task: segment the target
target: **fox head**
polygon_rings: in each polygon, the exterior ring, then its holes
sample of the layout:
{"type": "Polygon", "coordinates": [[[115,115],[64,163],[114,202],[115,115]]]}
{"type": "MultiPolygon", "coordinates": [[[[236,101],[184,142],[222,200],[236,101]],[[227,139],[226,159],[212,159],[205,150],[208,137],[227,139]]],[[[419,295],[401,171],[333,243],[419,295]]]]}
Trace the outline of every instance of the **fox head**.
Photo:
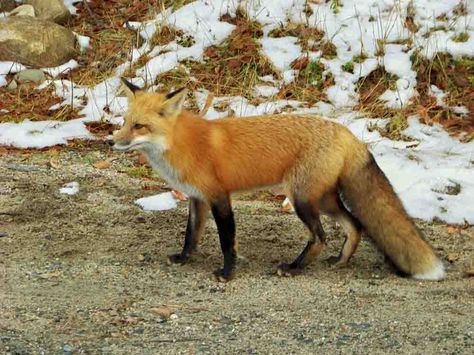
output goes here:
{"type": "Polygon", "coordinates": [[[150,150],[166,151],[169,147],[173,128],[177,118],[182,110],[187,91],[183,88],[167,94],[144,92],[134,85],[122,78],[123,87],[128,98],[129,106],[124,118],[124,126],[119,130],[114,132],[113,137],[113,145],[114,149],[122,151],[137,150],[145,151],[150,150]]]}

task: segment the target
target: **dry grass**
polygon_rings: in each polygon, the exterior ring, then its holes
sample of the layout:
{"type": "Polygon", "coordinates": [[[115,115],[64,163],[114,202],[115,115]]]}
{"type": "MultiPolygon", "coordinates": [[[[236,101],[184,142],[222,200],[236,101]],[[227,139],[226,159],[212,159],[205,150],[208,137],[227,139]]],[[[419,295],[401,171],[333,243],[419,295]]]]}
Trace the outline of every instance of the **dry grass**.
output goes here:
{"type": "Polygon", "coordinates": [[[48,110],[51,106],[64,101],[55,95],[53,88],[46,88],[42,90],[35,90],[36,84],[23,84],[13,91],[8,90],[5,88],[0,88],[0,94],[2,98],[0,101],[0,109],[5,109],[10,112],[0,115],[0,122],[19,122],[27,119],[32,121],[51,120],[56,120],[63,121],[79,117],[78,113],[79,109],[71,107],[70,105],[65,105],[56,110],[48,110]]]}
{"type": "Polygon", "coordinates": [[[130,53],[134,47],[138,47],[142,44],[142,40],[136,31],[123,26],[126,21],[140,21],[151,18],[161,11],[163,2],[156,0],[141,1],[137,0],[113,0],[109,1],[93,1],[88,3],[89,10],[82,2],[77,4],[78,16],[74,16],[69,25],[76,32],[89,37],[92,50],[88,50],[81,54],[77,61],[82,65],[69,75],[77,84],[90,86],[95,85],[111,76],[117,66],[127,61],[130,53]]]}
{"type": "Polygon", "coordinates": [[[260,81],[259,76],[270,75],[278,76],[268,59],[261,54],[260,45],[257,40],[263,33],[259,24],[249,20],[242,11],[235,19],[225,14],[220,20],[232,23],[237,26],[228,38],[220,45],[206,48],[203,62],[185,61],[176,68],[157,77],[156,83],[161,85],[166,91],[178,87],[185,86],[191,89],[204,88],[210,91],[216,96],[235,95],[241,95],[251,100],[253,99],[253,87],[260,81]]]}
{"type": "Polygon", "coordinates": [[[318,61],[311,61],[306,57],[293,62],[293,67],[299,69],[299,72],[294,81],[286,85],[283,85],[279,92],[278,97],[282,99],[292,99],[304,102],[306,104],[311,105],[319,101],[324,101],[328,99],[323,89],[335,84],[331,75],[324,75],[324,66],[318,61]]]}
{"type": "Polygon", "coordinates": [[[379,67],[367,76],[360,79],[357,84],[357,91],[360,96],[359,104],[356,109],[364,112],[371,117],[386,117],[393,114],[393,111],[389,110],[385,107],[385,102],[380,100],[379,98],[386,90],[395,88],[397,77],[387,72],[381,67],[379,67]]]}
{"type": "MultiPolygon", "coordinates": [[[[388,118],[390,122],[380,132],[394,139],[405,139],[400,133],[406,125],[406,116],[417,113],[425,124],[440,123],[451,133],[459,136],[466,141],[474,139],[474,60],[465,58],[455,59],[447,55],[437,55],[431,62],[414,53],[412,58],[414,70],[418,72],[416,88],[420,95],[402,110],[387,109],[379,97],[386,89],[395,89],[396,77],[379,68],[358,82],[357,89],[361,100],[356,108],[368,116],[388,118]],[[470,112],[467,117],[462,117],[451,109],[439,106],[430,94],[430,85],[436,85],[447,93],[446,103],[450,106],[465,106],[470,112]]],[[[158,76],[156,81],[165,91],[184,86],[192,90],[205,88],[217,96],[242,95],[253,103],[260,103],[262,99],[254,97],[254,85],[261,83],[259,77],[271,74],[277,79],[282,78],[262,52],[258,41],[263,35],[260,24],[249,19],[244,10],[238,10],[236,18],[225,14],[220,20],[235,24],[236,28],[226,41],[219,45],[206,48],[203,62],[187,60],[174,69],[158,76]]],[[[191,2],[190,0],[173,1],[169,0],[113,0],[109,1],[90,1],[87,8],[83,3],[77,3],[78,15],[73,17],[69,25],[75,32],[91,37],[91,49],[80,55],[78,60],[82,66],[59,78],[71,80],[80,85],[95,85],[110,77],[117,66],[127,61],[132,48],[141,46],[142,40],[136,31],[122,26],[128,21],[141,21],[152,18],[161,11],[170,6],[176,9],[191,2]]],[[[324,33],[308,26],[289,24],[275,29],[268,33],[270,37],[295,36],[303,50],[303,55],[292,64],[292,68],[299,71],[295,81],[281,87],[275,98],[300,100],[310,105],[327,99],[325,90],[334,83],[332,76],[325,74],[323,65],[318,61],[309,61],[307,52],[322,51],[322,58],[331,59],[337,56],[336,48],[331,42],[324,39],[324,33]]],[[[77,110],[67,106],[52,112],[47,109],[62,100],[53,95],[51,89],[35,91],[33,86],[23,84],[15,92],[0,88],[0,109],[4,108],[11,112],[0,116],[0,121],[43,120],[49,119],[64,120],[78,117],[77,110]]],[[[184,46],[193,45],[192,39],[169,25],[158,27],[150,46],[166,44],[174,40],[184,46]]],[[[91,132],[100,135],[106,135],[115,128],[103,123],[89,125],[91,132]]],[[[362,52],[343,65],[343,70],[353,72],[355,63],[360,63],[368,57],[362,52]]],[[[145,65],[149,59],[145,54],[124,75],[134,77],[136,69],[145,65]]],[[[409,7],[405,24],[410,31],[416,32],[417,28],[413,18],[413,9],[409,7]]],[[[383,55],[386,41],[382,39],[377,42],[377,55],[383,55]]],[[[459,16],[466,13],[465,4],[461,3],[455,11],[459,16]]],[[[453,40],[461,42],[468,40],[467,34],[459,33],[453,40]]],[[[333,2],[335,10],[342,6],[339,2],[333,2]]],[[[226,110],[225,103],[215,109],[226,110]]]]}
{"type": "Polygon", "coordinates": [[[428,60],[415,54],[412,58],[417,75],[417,89],[420,95],[414,104],[417,105],[418,111],[425,124],[440,123],[451,133],[455,135],[461,135],[461,138],[466,141],[474,139],[474,59],[470,58],[454,58],[449,55],[443,54],[437,54],[433,60],[428,60]],[[447,95],[444,100],[449,107],[464,106],[469,110],[469,114],[463,117],[456,113],[451,109],[437,105],[435,99],[429,95],[431,85],[435,85],[444,91],[447,95]]]}

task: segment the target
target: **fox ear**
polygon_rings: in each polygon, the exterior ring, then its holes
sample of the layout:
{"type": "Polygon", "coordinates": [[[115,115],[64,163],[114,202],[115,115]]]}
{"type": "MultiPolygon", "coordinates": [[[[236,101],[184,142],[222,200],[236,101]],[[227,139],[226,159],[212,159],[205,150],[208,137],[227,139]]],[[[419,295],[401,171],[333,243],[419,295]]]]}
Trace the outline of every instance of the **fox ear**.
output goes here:
{"type": "Polygon", "coordinates": [[[126,80],[125,78],[121,77],[122,86],[123,90],[130,101],[132,101],[135,97],[135,93],[140,90],[140,88],[126,80]]]}
{"type": "Polygon", "coordinates": [[[171,92],[166,95],[166,100],[163,104],[162,108],[165,112],[167,116],[176,115],[180,114],[187,94],[187,88],[182,88],[175,91],[171,92]]]}

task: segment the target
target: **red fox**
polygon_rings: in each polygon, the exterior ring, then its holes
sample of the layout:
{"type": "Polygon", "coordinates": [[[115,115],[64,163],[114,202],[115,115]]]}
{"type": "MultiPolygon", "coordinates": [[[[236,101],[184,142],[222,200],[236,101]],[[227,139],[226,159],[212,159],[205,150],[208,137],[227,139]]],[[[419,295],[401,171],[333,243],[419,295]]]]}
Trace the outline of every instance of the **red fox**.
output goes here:
{"type": "Polygon", "coordinates": [[[364,230],[401,273],[418,279],[439,280],[445,276],[443,265],[407,214],[400,200],[364,143],[360,142],[345,126],[314,116],[290,114],[241,118],[228,118],[209,121],[183,109],[186,88],[166,94],[144,92],[122,78],[129,103],[123,127],[113,134],[113,148],[120,151],[138,150],[144,153],[151,165],[174,188],[184,192],[190,197],[188,221],[182,253],[170,256],[170,262],[185,263],[197,247],[210,207],[217,226],[224,263],[223,268],[214,272],[220,280],[228,280],[232,277],[237,257],[234,220],[230,197],[231,192],[283,184],[298,216],[310,231],[310,238],[301,254],[291,263],[281,263],[278,268],[279,274],[289,275],[298,273],[325,248],[325,234],[320,221],[320,213],[334,217],[343,227],[347,237],[338,256],[330,260],[338,265],[346,264],[357,248],[364,230]]]}

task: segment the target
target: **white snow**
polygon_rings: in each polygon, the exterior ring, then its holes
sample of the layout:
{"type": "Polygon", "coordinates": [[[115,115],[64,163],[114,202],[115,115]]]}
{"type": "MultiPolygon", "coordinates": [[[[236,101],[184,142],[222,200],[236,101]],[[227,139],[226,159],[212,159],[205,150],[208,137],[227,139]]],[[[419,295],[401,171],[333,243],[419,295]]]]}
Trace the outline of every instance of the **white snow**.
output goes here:
{"type": "Polygon", "coordinates": [[[255,85],[254,92],[255,96],[268,97],[270,97],[276,95],[279,91],[279,89],[275,87],[266,85],[257,85],[256,87],[255,85]]]}
{"type": "Polygon", "coordinates": [[[427,220],[431,220],[436,217],[449,223],[464,223],[464,220],[474,224],[474,142],[460,144],[458,140],[449,136],[439,125],[428,126],[420,123],[417,117],[412,117],[408,119],[409,126],[403,133],[414,140],[410,142],[392,141],[383,137],[376,131],[369,132],[367,128],[367,120],[350,118],[340,119],[357,136],[368,143],[378,163],[389,179],[400,197],[409,214],[415,217],[427,220]],[[456,185],[459,184],[460,191],[456,194],[456,185]],[[419,143],[414,148],[414,143],[419,143]]]}
{"type": "MultiPolygon", "coordinates": [[[[118,95],[120,86],[119,77],[145,54],[149,61],[135,72],[135,77],[130,79],[134,84],[152,90],[161,87],[155,80],[159,75],[180,66],[186,70],[183,60],[202,61],[205,47],[222,44],[236,27],[219,19],[225,14],[235,15],[239,6],[246,11],[249,17],[262,25],[264,36],[258,39],[263,52],[278,73],[262,77],[252,91],[260,104],[253,104],[243,97],[214,97],[205,119],[215,119],[231,115],[244,116],[289,112],[320,115],[346,125],[360,138],[368,143],[377,161],[388,177],[411,215],[428,220],[436,217],[451,223],[474,223],[474,143],[460,143],[458,139],[451,137],[438,125],[429,126],[421,124],[416,117],[410,117],[408,127],[403,133],[412,142],[392,141],[382,136],[375,130],[368,131],[369,122],[362,113],[352,111],[360,100],[357,90],[357,82],[379,67],[396,77],[395,85],[378,97],[389,107],[398,109],[406,105],[419,94],[416,89],[416,75],[410,58],[416,51],[430,59],[438,53],[448,53],[454,56],[474,56],[474,1],[464,1],[468,13],[455,12],[462,0],[341,0],[336,10],[332,1],[278,0],[198,0],[174,10],[168,9],[151,20],[123,24],[136,30],[143,39],[141,47],[132,49],[129,58],[115,69],[114,75],[93,87],[86,87],[67,80],[54,80],[58,75],[76,67],[79,63],[72,61],[57,68],[42,69],[51,77],[37,89],[53,85],[55,94],[65,100],[49,109],[57,109],[64,105],[79,107],[82,117],[68,122],[38,122],[0,123],[0,143],[20,147],[42,147],[58,144],[66,144],[69,138],[93,138],[84,126],[84,122],[103,120],[120,123],[127,108],[127,98],[118,95]],[[323,76],[332,75],[335,84],[324,90],[329,102],[318,102],[310,107],[307,103],[291,100],[277,100],[275,96],[282,85],[292,83],[298,75],[298,70],[291,69],[291,63],[305,54],[313,61],[320,61],[324,68],[323,76]],[[304,52],[297,37],[269,38],[268,33],[274,29],[290,23],[316,28],[324,33],[323,40],[335,44],[337,55],[329,59],[321,52],[304,52]],[[167,44],[153,47],[150,40],[161,26],[170,26],[182,32],[183,36],[167,44]],[[409,14],[418,30],[412,33],[405,24],[409,14]],[[462,33],[467,35],[466,42],[456,42],[455,37],[462,33]],[[362,53],[367,57],[360,63],[355,62],[354,58],[362,53]],[[349,62],[353,62],[353,70],[349,72],[343,68],[349,62]],[[305,6],[309,6],[313,14],[305,13],[305,6]]],[[[177,205],[170,192],[135,201],[146,209],[169,209],[177,205]]],[[[6,85],[6,75],[25,69],[21,64],[0,61],[0,87],[6,85]]],[[[447,94],[432,84],[430,92],[436,99],[437,106],[447,107],[445,100],[447,94]]],[[[202,89],[193,92],[199,110],[204,107],[209,92],[202,89]]],[[[82,51],[89,47],[89,38],[76,33],[82,51]]],[[[449,107],[460,115],[470,114],[465,106],[449,107]]],[[[81,0],[64,0],[71,13],[77,12],[73,5],[81,0]]],[[[384,125],[387,120],[371,120],[370,125],[384,125]]],[[[318,43],[315,38],[310,45],[317,47],[318,43]]]]}
{"type": "Polygon", "coordinates": [[[268,57],[275,67],[282,72],[286,71],[290,69],[290,64],[295,60],[300,57],[301,53],[301,47],[297,44],[298,38],[287,36],[289,37],[273,38],[264,38],[260,40],[262,46],[262,50],[264,54],[268,57]]]}
{"type": "Polygon", "coordinates": [[[79,183],[77,182],[69,182],[71,183],[67,183],[61,188],[60,188],[59,192],[62,194],[74,195],[78,193],[79,191],[79,183]]]}
{"type": "Polygon", "coordinates": [[[9,74],[13,74],[26,69],[27,68],[23,65],[19,63],[9,61],[5,61],[1,62],[0,60],[0,74],[3,75],[9,74]]]}
{"type": "Polygon", "coordinates": [[[171,192],[163,193],[147,197],[145,197],[135,200],[135,204],[139,205],[143,209],[146,211],[159,211],[172,209],[177,207],[177,203],[172,193],[171,192]]]}
{"type": "Polygon", "coordinates": [[[74,33],[78,42],[80,48],[80,52],[82,53],[86,51],[86,50],[90,48],[90,37],[81,35],[77,33],[74,33]]]}
{"type": "Polygon", "coordinates": [[[48,74],[52,77],[54,77],[58,76],[62,74],[66,74],[67,73],[73,69],[77,68],[79,65],[76,60],[72,59],[69,61],[59,66],[50,68],[42,68],[43,71],[48,74]]]}
{"type": "Polygon", "coordinates": [[[83,1],[81,0],[63,0],[65,5],[71,14],[76,14],[77,10],[74,6],[74,4],[83,1]]]}
{"type": "Polygon", "coordinates": [[[63,122],[55,121],[32,121],[26,120],[20,123],[0,123],[0,145],[14,146],[20,148],[42,148],[62,144],[66,144],[68,140],[76,138],[87,139],[93,139],[92,135],[86,128],[82,122],[76,120],[63,122]]]}

